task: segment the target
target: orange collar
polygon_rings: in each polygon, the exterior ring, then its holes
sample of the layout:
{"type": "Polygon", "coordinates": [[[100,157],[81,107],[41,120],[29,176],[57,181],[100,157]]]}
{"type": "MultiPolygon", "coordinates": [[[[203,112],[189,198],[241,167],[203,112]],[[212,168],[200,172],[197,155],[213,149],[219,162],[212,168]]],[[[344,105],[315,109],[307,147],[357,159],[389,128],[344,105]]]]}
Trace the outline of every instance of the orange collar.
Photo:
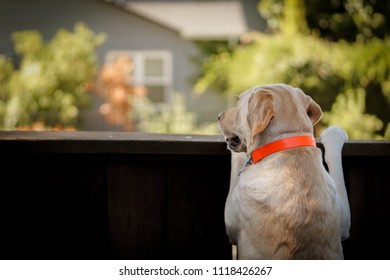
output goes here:
{"type": "Polygon", "coordinates": [[[316,147],[316,142],[314,136],[296,136],[282,139],[269,143],[260,147],[253,151],[251,155],[252,163],[255,164],[262,159],[267,156],[276,152],[292,148],[304,146],[312,146],[316,147]]]}

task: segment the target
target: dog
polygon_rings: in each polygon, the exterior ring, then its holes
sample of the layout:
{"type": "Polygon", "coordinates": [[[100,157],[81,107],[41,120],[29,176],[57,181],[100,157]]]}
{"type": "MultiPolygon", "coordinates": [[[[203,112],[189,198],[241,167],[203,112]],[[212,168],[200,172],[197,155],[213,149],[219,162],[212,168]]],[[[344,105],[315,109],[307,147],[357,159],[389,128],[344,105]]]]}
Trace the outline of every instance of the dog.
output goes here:
{"type": "Polygon", "coordinates": [[[271,84],[251,88],[240,95],[235,107],[226,110],[218,115],[218,125],[225,138],[227,147],[231,152],[231,164],[230,187],[225,206],[225,220],[226,232],[232,244],[237,246],[237,259],[344,259],[342,241],[349,237],[350,221],[350,208],[343,175],[341,152],[344,143],[348,138],[347,132],[337,126],[332,126],[324,130],[320,137],[325,151],[324,158],[328,168],[324,167],[321,149],[317,148],[312,127],[322,118],[322,111],[319,105],[300,89],[284,84],[271,84]]]}

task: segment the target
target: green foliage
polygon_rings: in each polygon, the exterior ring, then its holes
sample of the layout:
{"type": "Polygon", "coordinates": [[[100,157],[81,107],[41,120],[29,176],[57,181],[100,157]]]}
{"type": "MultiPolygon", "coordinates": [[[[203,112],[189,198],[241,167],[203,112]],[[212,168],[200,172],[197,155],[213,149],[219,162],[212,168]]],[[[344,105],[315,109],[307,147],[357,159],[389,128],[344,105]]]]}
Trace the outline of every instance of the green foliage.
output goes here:
{"type": "Polygon", "coordinates": [[[94,50],[105,41],[105,34],[95,34],[82,23],[77,23],[73,33],[63,29],[59,30],[49,42],[44,42],[40,33],[36,31],[24,31],[12,33],[12,38],[15,43],[15,51],[20,57],[20,68],[15,70],[11,60],[0,56],[0,129],[15,129],[19,127],[30,127],[34,123],[39,122],[48,127],[59,126],[77,126],[79,111],[89,104],[88,86],[97,71],[97,58],[94,50]]]}
{"type": "MultiPolygon", "coordinates": [[[[386,37],[382,39],[376,38],[354,42],[339,41],[332,42],[308,33],[298,32],[293,36],[290,32],[282,32],[271,35],[263,34],[254,34],[250,43],[241,44],[231,51],[222,50],[211,56],[203,63],[203,74],[198,80],[195,86],[195,91],[204,92],[208,87],[228,95],[237,95],[254,86],[275,83],[285,83],[300,88],[317,102],[324,111],[330,111],[323,120],[323,124],[329,125],[333,122],[342,123],[344,128],[351,133],[350,139],[389,139],[390,129],[386,126],[390,121],[390,39],[386,37]],[[356,132],[351,132],[357,127],[353,121],[358,122],[362,120],[356,132]]],[[[283,22],[283,14],[278,7],[283,7],[283,1],[261,1],[258,7],[263,8],[273,2],[276,6],[275,10],[271,10],[277,18],[268,13],[268,20],[278,22],[280,30],[283,22]]]]}
{"type": "Polygon", "coordinates": [[[356,41],[364,41],[375,37],[380,38],[384,38],[388,33],[390,25],[390,21],[386,17],[390,12],[390,6],[387,1],[377,0],[355,0],[333,1],[314,0],[304,1],[304,6],[303,8],[298,6],[303,4],[303,1],[299,0],[297,4],[294,2],[298,0],[260,0],[258,6],[259,12],[267,21],[270,30],[275,31],[281,31],[285,28],[294,28],[300,25],[300,31],[305,31],[305,24],[301,21],[306,19],[308,28],[314,33],[318,34],[322,37],[336,41],[341,39],[353,42],[356,41]],[[294,23],[294,15],[297,16],[294,23]],[[303,17],[304,13],[307,16],[303,17]]]}
{"type": "Polygon", "coordinates": [[[276,31],[281,29],[281,25],[283,21],[284,17],[284,0],[262,0],[260,1],[259,1],[257,6],[259,12],[264,19],[266,19],[267,23],[268,26],[271,30],[276,31]]]}
{"type": "Polygon", "coordinates": [[[208,123],[199,125],[195,114],[186,110],[185,104],[182,94],[176,93],[173,98],[171,105],[164,103],[156,105],[145,96],[139,96],[135,95],[131,96],[134,107],[130,117],[134,120],[137,126],[137,130],[144,132],[158,133],[201,134],[220,134],[216,123],[208,123]]]}
{"type": "MultiPolygon", "coordinates": [[[[250,45],[238,47],[233,53],[223,52],[212,56],[204,65],[204,74],[198,81],[195,87],[197,91],[202,91],[209,87],[213,87],[227,94],[237,95],[247,89],[256,85],[275,83],[285,83],[301,88],[315,100],[319,103],[324,111],[330,110],[339,93],[353,91],[367,91],[367,98],[376,98],[367,90],[374,85],[378,85],[379,93],[384,101],[381,106],[388,112],[390,107],[390,87],[389,83],[390,75],[390,39],[381,40],[377,39],[364,43],[328,42],[314,36],[305,36],[301,35],[293,37],[281,35],[263,35],[259,34],[250,45]]],[[[383,113],[381,117],[385,124],[390,121],[389,113],[383,113]]],[[[372,128],[376,129],[370,133],[382,129],[372,120],[372,128]]],[[[330,117],[323,122],[329,124],[330,117]]],[[[348,115],[349,111],[342,111],[343,114],[348,115]]],[[[359,112],[363,113],[362,108],[359,106],[359,112]]],[[[373,134],[374,139],[378,136],[373,134]]]]}
{"type": "Polygon", "coordinates": [[[376,133],[383,128],[383,122],[374,115],[365,114],[365,100],[366,92],[361,87],[356,91],[350,89],[344,94],[340,94],[337,98],[335,103],[333,104],[331,113],[325,111],[323,118],[324,122],[329,124],[338,125],[344,128],[347,132],[350,139],[360,139],[364,140],[371,139],[375,139],[379,140],[384,138],[376,133]],[[349,112],[346,115],[345,112],[349,112]]]}

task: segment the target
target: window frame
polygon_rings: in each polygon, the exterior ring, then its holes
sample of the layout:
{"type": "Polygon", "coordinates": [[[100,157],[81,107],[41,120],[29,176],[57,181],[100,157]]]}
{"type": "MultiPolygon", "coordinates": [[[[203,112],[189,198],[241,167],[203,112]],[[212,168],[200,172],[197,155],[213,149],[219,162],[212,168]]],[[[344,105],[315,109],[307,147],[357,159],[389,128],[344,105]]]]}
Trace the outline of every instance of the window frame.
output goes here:
{"type": "MultiPolygon", "coordinates": [[[[106,53],[105,58],[105,63],[110,63],[116,58],[120,56],[126,56],[130,57],[134,64],[134,68],[131,79],[133,85],[136,86],[148,87],[149,86],[159,86],[163,87],[163,103],[171,104],[173,93],[173,77],[172,54],[170,51],[164,50],[111,50],[106,53]],[[147,77],[145,74],[145,66],[147,58],[151,58],[153,59],[157,58],[162,60],[162,77],[147,77]]],[[[156,102],[152,101],[157,104],[161,102],[156,102]]]]}

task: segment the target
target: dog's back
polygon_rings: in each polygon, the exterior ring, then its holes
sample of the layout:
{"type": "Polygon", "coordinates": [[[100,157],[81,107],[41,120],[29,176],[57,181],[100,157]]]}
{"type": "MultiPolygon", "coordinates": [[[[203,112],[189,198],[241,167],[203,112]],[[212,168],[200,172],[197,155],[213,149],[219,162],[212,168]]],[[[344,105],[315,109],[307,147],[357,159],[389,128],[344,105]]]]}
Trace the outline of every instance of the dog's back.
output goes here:
{"type": "Polygon", "coordinates": [[[335,197],[335,188],[322,163],[321,151],[314,147],[302,147],[297,149],[293,149],[272,155],[257,164],[242,172],[236,195],[240,197],[240,206],[242,214],[248,218],[241,227],[239,250],[239,258],[262,259],[343,259],[340,237],[340,224],[338,210],[335,197]]]}

